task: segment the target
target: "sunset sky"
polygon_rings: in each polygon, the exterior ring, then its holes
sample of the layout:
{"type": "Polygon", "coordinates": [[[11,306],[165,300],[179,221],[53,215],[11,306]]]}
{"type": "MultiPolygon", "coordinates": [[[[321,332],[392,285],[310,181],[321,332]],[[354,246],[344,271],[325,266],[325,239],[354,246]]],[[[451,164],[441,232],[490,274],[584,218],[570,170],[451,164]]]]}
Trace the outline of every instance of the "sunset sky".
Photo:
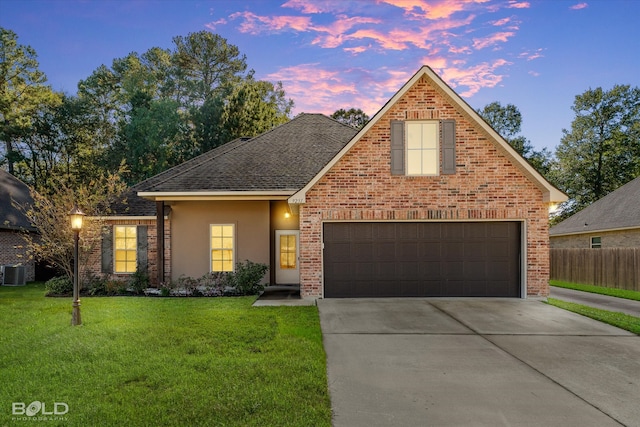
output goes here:
{"type": "Polygon", "coordinates": [[[5,0],[0,0],[0,25],[17,33],[19,42],[33,47],[53,89],[75,94],[78,81],[87,78],[101,63],[110,66],[113,60],[134,52],[142,53],[152,47],[172,48],[172,37],[204,30],[215,32],[239,47],[259,79],[282,81],[287,95],[295,101],[295,112],[319,112],[329,114],[340,108],[360,108],[372,116],[424,63],[432,68],[475,109],[494,101],[515,104],[523,115],[523,133],[538,149],[545,147],[553,150],[560,140],[563,128],[569,129],[574,115],[570,109],[575,96],[591,88],[611,89],[616,83],[640,86],[640,0],[319,0],[5,0]]]}

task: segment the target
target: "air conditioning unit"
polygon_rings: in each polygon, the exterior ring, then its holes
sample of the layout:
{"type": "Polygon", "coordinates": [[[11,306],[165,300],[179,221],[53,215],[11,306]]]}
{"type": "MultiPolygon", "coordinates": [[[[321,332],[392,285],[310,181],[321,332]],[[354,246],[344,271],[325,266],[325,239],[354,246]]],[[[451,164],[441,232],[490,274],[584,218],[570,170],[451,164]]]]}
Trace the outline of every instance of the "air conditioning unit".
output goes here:
{"type": "Polygon", "coordinates": [[[26,285],[25,274],[25,266],[13,266],[5,265],[3,268],[3,276],[2,285],[7,286],[22,286],[26,285]]]}

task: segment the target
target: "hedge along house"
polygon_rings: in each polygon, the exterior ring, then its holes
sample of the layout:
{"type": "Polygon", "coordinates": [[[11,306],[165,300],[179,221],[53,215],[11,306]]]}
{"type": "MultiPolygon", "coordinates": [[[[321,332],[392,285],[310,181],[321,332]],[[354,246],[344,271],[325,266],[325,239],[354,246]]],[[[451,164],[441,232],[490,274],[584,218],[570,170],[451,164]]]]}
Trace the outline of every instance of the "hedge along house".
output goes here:
{"type": "Polygon", "coordinates": [[[156,176],[136,186],[138,197],[155,201],[158,227],[165,229],[165,206],[169,206],[170,251],[157,249],[170,258],[170,277],[198,276],[211,271],[227,271],[244,258],[270,265],[270,284],[300,283],[302,297],[477,296],[523,297],[548,295],[549,256],[548,207],[567,199],[523,159],[452,90],[427,66],[420,69],[359,132],[322,115],[304,114],[256,138],[236,140],[156,176]]]}

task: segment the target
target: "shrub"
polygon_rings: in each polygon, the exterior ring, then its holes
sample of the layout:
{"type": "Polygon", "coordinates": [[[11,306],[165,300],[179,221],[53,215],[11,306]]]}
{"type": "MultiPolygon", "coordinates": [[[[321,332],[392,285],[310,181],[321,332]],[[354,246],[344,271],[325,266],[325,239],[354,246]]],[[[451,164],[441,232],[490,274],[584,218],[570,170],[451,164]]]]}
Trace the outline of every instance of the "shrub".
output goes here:
{"type": "Polygon", "coordinates": [[[131,276],[128,282],[129,289],[130,287],[134,293],[138,294],[142,294],[145,289],[149,287],[149,277],[148,272],[144,269],[137,269],[131,276]]]}
{"type": "Polygon", "coordinates": [[[247,260],[243,263],[236,263],[236,271],[230,275],[230,281],[237,292],[242,295],[254,295],[259,293],[264,290],[264,285],[260,282],[268,270],[268,266],[265,264],[252,262],[252,261],[247,260]]]}
{"type": "Polygon", "coordinates": [[[60,277],[55,277],[45,282],[45,288],[47,296],[58,295],[71,295],[73,292],[73,282],[68,277],[64,276],[58,276],[60,277]]]}

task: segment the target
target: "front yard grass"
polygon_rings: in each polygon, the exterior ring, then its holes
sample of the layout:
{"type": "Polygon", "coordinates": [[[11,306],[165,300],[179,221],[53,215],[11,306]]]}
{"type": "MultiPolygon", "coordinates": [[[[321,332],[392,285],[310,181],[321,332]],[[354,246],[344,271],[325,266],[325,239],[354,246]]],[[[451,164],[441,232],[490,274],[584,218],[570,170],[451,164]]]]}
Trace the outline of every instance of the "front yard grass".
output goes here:
{"type": "Polygon", "coordinates": [[[550,280],[549,283],[552,286],[599,294],[640,301],[640,292],[628,290],[596,286],[592,285],[580,284],[555,280],[550,280]]]}
{"type": "Polygon", "coordinates": [[[32,423],[15,419],[25,415],[12,415],[12,402],[45,402],[47,412],[52,411],[54,402],[64,402],[70,408],[61,421],[49,420],[46,425],[83,426],[324,426],[331,425],[331,407],[327,389],[325,355],[316,307],[251,307],[256,297],[201,298],[86,297],[81,300],[82,326],[70,327],[72,298],[45,298],[43,284],[30,284],[25,287],[0,287],[0,373],[0,425],[23,425],[32,423]]]}
{"type": "Polygon", "coordinates": [[[604,310],[583,305],[551,298],[546,301],[550,304],[566,310],[574,312],[631,332],[640,335],[640,318],[623,313],[604,310]]]}

